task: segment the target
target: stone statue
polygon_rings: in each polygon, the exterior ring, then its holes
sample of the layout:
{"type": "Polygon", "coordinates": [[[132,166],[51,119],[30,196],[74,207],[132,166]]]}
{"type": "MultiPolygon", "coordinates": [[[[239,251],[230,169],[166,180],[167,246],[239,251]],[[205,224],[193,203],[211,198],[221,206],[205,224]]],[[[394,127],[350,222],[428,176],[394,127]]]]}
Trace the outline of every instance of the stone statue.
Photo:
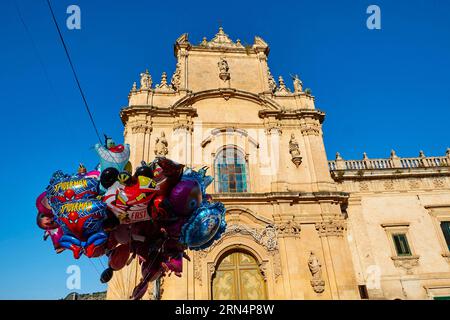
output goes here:
{"type": "Polygon", "coordinates": [[[218,61],[219,74],[219,78],[225,81],[230,79],[230,77],[228,62],[224,59],[226,58],[221,57],[219,63],[218,61]]]}
{"type": "Polygon", "coordinates": [[[144,89],[146,90],[151,89],[152,85],[152,78],[150,74],[149,73],[148,68],[145,72],[140,74],[140,89],[144,89]]]}
{"type": "Polygon", "coordinates": [[[299,148],[299,144],[295,137],[295,136],[292,132],[291,137],[289,143],[289,151],[291,155],[292,161],[297,167],[301,164],[302,160],[301,154],[299,148]]]}
{"type": "Polygon", "coordinates": [[[298,75],[296,75],[292,77],[293,81],[294,92],[297,93],[301,93],[303,90],[303,84],[301,80],[299,79],[298,75]]]}
{"type": "Polygon", "coordinates": [[[299,145],[296,139],[294,134],[292,132],[291,137],[289,143],[289,151],[292,157],[300,156],[299,145]]]}
{"type": "Polygon", "coordinates": [[[318,259],[312,251],[310,254],[310,256],[308,261],[308,265],[311,272],[312,276],[314,280],[321,280],[322,278],[322,274],[321,265],[318,259]]]}
{"type": "Polygon", "coordinates": [[[322,272],[321,265],[316,255],[312,252],[311,251],[308,261],[308,266],[312,275],[311,286],[312,284],[313,290],[317,293],[322,293],[325,289],[325,282],[322,277],[322,272]]]}
{"type": "Polygon", "coordinates": [[[218,66],[221,73],[225,73],[229,71],[229,67],[227,62],[224,58],[220,58],[220,61],[218,62],[218,66]]]}
{"type": "Polygon", "coordinates": [[[161,156],[165,157],[168,153],[168,143],[166,138],[165,137],[165,133],[163,132],[161,132],[161,136],[160,137],[156,139],[155,148],[155,155],[157,156],[161,156]]]}

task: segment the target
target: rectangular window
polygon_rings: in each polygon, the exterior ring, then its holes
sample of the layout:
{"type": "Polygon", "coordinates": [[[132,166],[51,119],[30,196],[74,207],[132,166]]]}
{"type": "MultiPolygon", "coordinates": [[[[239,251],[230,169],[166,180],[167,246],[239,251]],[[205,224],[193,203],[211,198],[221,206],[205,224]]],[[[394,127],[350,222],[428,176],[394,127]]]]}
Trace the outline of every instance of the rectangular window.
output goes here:
{"type": "Polygon", "coordinates": [[[443,233],[449,252],[450,250],[450,221],[442,221],[441,224],[441,229],[443,233]]]}
{"type": "Polygon", "coordinates": [[[393,239],[396,251],[398,256],[409,256],[411,255],[411,251],[408,242],[406,235],[407,234],[402,233],[398,233],[396,234],[392,234],[393,239]]]}

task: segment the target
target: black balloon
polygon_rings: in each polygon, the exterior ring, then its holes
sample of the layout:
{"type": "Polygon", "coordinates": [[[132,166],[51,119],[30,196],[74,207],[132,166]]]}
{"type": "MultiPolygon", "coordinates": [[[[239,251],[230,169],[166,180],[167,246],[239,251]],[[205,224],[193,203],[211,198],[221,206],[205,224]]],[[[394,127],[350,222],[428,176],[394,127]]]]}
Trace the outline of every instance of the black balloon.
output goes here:
{"type": "Polygon", "coordinates": [[[109,167],[102,171],[101,175],[100,176],[100,182],[102,186],[106,189],[107,189],[113,185],[117,180],[118,178],[119,172],[116,168],[112,167],[109,167]]]}
{"type": "Polygon", "coordinates": [[[142,176],[144,176],[149,178],[153,178],[154,175],[153,174],[154,169],[155,169],[153,165],[146,165],[144,162],[144,164],[136,169],[135,173],[135,177],[142,176]]]}
{"type": "Polygon", "coordinates": [[[110,281],[113,276],[114,270],[111,268],[106,268],[102,273],[100,279],[101,283],[106,283],[110,281]]]}

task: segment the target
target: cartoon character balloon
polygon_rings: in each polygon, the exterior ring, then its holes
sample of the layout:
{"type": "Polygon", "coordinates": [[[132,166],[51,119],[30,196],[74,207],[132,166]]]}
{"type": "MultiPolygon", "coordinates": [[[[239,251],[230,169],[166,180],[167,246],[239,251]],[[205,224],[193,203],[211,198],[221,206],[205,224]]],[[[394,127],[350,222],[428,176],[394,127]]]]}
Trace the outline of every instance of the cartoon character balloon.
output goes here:
{"type": "Polygon", "coordinates": [[[129,160],[130,154],[130,148],[129,144],[123,144],[116,145],[114,141],[110,137],[105,136],[105,146],[98,143],[95,145],[95,149],[100,159],[100,171],[104,170],[111,167],[116,169],[120,172],[123,171],[129,160]]]}

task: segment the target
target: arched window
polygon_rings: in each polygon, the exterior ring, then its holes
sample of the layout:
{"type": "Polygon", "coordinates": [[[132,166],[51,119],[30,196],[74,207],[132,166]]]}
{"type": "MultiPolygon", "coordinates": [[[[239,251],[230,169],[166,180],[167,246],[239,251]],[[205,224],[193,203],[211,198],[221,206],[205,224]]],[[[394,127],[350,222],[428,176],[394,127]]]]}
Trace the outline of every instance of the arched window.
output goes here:
{"type": "Polygon", "coordinates": [[[248,185],[246,165],[244,154],[234,146],[227,146],[220,151],[216,157],[215,162],[215,190],[219,193],[248,192],[248,185]]]}

